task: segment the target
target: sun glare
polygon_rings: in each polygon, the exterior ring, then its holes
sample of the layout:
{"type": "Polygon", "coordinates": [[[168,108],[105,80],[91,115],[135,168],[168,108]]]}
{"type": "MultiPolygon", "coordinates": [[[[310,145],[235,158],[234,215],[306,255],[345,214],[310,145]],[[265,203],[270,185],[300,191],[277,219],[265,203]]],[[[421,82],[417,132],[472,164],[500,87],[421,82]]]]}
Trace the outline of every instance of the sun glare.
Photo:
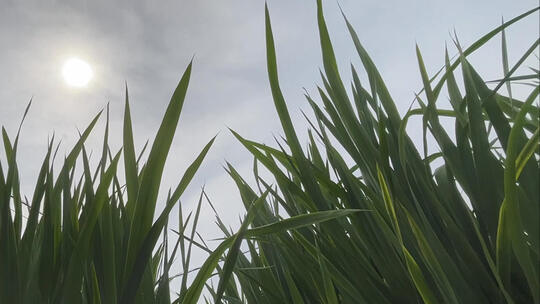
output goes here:
{"type": "Polygon", "coordinates": [[[93,75],[92,69],[88,63],[78,58],[70,58],[64,63],[62,71],[63,76],[66,83],[71,86],[78,87],[82,87],[86,86],[91,79],[93,75]]]}

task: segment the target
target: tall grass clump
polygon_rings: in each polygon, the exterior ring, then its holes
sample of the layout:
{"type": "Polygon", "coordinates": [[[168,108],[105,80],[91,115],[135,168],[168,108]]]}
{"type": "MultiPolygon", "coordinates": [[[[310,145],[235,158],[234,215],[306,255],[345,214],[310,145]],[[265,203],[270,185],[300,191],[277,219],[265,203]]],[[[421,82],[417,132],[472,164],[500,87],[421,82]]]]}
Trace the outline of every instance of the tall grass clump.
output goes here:
{"type": "Polygon", "coordinates": [[[265,235],[254,235],[244,226],[234,235],[222,225],[225,236],[236,236],[227,254],[223,254],[224,266],[216,271],[220,279],[218,287],[208,286],[215,302],[244,303],[540,303],[539,268],[540,263],[539,236],[539,108],[535,103],[539,94],[538,69],[534,66],[528,74],[516,75],[516,71],[538,48],[539,40],[534,41],[513,67],[507,60],[505,29],[521,19],[537,15],[538,7],[500,25],[467,48],[462,48],[455,37],[457,56],[452,60],[446,52],[444,66],[436,75],[428,75],[420,51],[417,47],[418,65],[423,86],[415,101],[416,108],[411,108],[402,118],[382,78],[349,22],[345,19],[351,37],[362,63],[368,82],[362,83],[356,69],[352,66],[352,83],[348,86],[342,81],[323,14],[321,0],[317,0],[317,15],[324,70],[318,98],[305,95],[314,113],[306,150],[301,144],[294,128],[279,84],[274,43],[268,10],[266,10],[266,42],[268,74],[273,98],[285,137],[276,149],[247,139],[232,131],[240,142],[254,157],[255,188],[250,187],[230,165],[227,169],[237,185],[246,208],[252,231],[287,223],[294,219],[345,210],[369,210],[365,212],[353,212],[332,220],[265,235]],[[491,83],[486,82],[468,61],[468,56],[501,33],[504,78],[491,83]],[[414,116],[421,117],[424,142],[421,152],[406,132],[407,121],[414,116]],[[530,93],[523,101],[513,98],[510,85],[517,81],[526,83],[530,93]],[[427,137],[435,138],[437,153],[428,154],[427,137]],[[273,175],[272,181],[260,177],[260,165],[273,175]],[[452,119],[455,137],[441,120],[452,119]],[[451,108],[443,108],[437,102],[442,99],[449,99],[451,108]],[[244,248],[237,244],[238,238],[245,238],[244,248]],[[499,90],[505,87],[509,93],[505,97],[499,90]],[[459,73],[462,79],[459,84],[455,77],[459,73]]]}
{"type": "Polygon", "coordinates": [[[136,154],[127,91],[125,106],[122,149],[114,154],[108,145],[109,125],[107,119],[100,161],[92,169],[84,143],[98,121],[98,113],[59,166],[54,165],[58,148],[51,138],[30,200],[21,193],[17,157],[20,127],[14,138],[1,129],[6,159],[0,162],[0,303],[198,303],[205,288],[216,303],[540,303],[539,188],[540,181],[539,106],[534,104],[540,89],[538,68],[517,76],[516,72],[539,46],[538,38],[513,66],[508,65],[505,28],[539,11],[537,7],[497,27],[465,49],[454,39],[458,55],[452,59],[445,53],[445,65],[436,75],[428,76],[421,53],[417,47],[418,64],[423,87],[414,101],[417,106],[401,116],[385,84],[349,22],[344,18],[368,80],[366,86],[353,66],[350,88],[342,80],[322,11],[322,0],[317,0],[317,15],[324,70],[318,99],[305,94],[316,118],[309,121],[307,150],[302,145],[295,130],[279,84],[275,49],[268,8],[265,12],[267,65],[273,99],[285,136],[276,149],[232,133],[254,157],[253,171],[257,187],[251,187],[229,163],[226,169],[236,184],[247,212],[238,231],[232,232],[217,218],[225,236],[214,250],[194,240],[204,192],[195,212],[184,217],[180,208],[177,243],[169,250],[168,217],[211,147],[213,138],[186,171],[176,188],[169,191],[161,214],[155,215],[162,173],[181,112],[190,77],[190,63],[174,93],[145,162],[142,158],[145,148],[136,154]],[[492,83],[484,81],[466,58],[500,33],[502,37],[503,78],[492,83]],[[422,118],[423,147],[420,152],[407,133],[407,122],[414,116],[422,118]],[[171,300],[170,270],[178,251],[184,272],[175,298],[171,300]],[[210,254],[200,268],[188,269],[193,245],[210,254]],[[531,91],[523,101],[512,97],[512,82],[524,82],[531,91]],[[428,154],[427,138],[434,138],[437,152],[428,154]],[[453,120],[454,134],[440,120],[453,120]],[[260,176],[261,169],[274,176],[268,181],[260,176]],[[450,101],[447,109],[436,103],[445,98],[450,101]],[[207,283],[214,275],[220,280],[217,286],[207,283]],[[125,172],[117,171],[117,164],[123,159],[125,172]],[[188,272],[198,271],[188,284],[188,272]],[[185,235],[191,219],[192,232],[185,235]],[[506,86],[507,95],[498,92],[506,86]]]}
{"type": "Polygon", "coordinates": [[[53,172],[56,151],[54,137],[49,140],[49,145],[36,181],[33,195],[30,200],[20,193],[20,182],[18,173],[17,152],[20,128],[15,137],[9,137],[6,130],[2,129],[3,142],[6,158],[0,165],[0,303],[171,303],[169,285],[171,277],[169,271],[178,245],[169,256],[166,233],[163,241],[157,242],[163,230],[167,230],[167,220],[170,212],[196,172],[212,144],[213,139],[206,145],[195,160],[188,168],[176,188],[167,195],[164,208],[154,221],[159,188],[166,158],[178,123],[189,81],[191,70],[190,63],[172,97],[146,160],[141,159],[146,146],[137,155],[135,151],[127,89],[126,94],[123,130],[123,149],[115,153],[111,151],[108,143],[109,125],[107,120],[101,157],[96,167],[91,169],[85,142],[97,122],[101,112],[92,120],[70,152],[65,156],[58,172],[53,172]],[[124,160],[125,173],[116,169],[121,155],[124,160]],[[76,171],[76,164],[83,167],[76,171]]]}

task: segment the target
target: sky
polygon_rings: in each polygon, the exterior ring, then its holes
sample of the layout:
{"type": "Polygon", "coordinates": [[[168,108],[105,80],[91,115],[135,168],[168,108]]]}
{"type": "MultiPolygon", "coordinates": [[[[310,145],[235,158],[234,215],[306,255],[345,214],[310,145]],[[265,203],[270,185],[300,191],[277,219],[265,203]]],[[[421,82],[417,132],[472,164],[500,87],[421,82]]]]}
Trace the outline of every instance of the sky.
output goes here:
{"type": "MultiPolygon", "coordinates": [[[[84,128],[98,111],[110,104],[111,147],[120,149],[125,83],[129,89],[136,148],[140,149],[146,140],[154,137],[171,95],[189,61],[194,58],[192,77],[178,128],[165,169],[162,190],[174,187],[186,168],[206,143],[218,133],[217,140],[188,190],[181,199],[183,208],[188,211],[193,209],[203,186],[226,224],[237,227],[239,216],[244,214],[238,192],[223,168],[228,161],[249,179],[253,159],[230,134],[228,127],[248,138],[271,145],[282,132],[272,101],[266,74],[264,31],[264,1],[246,0],[214,1],[207,0],[145,1],[16,1],[0,0],[0,123],[13,137],[28,101],[33,97],[33,103],[23,128],[18,156],[23,190],[28,197],[47,146],[47,137],[54,133],[62,140],[61,153],[67,151],[78,137],[76,130],[84,128]],[[74,88],[66,85],[61,74],[62,64],[73,55],[91,64],[95,76],[86,88],[74,88]]],[[[455,30],[462,45],[468,45],[501,23],[538,5],[537,0],[503,1],[498,0],[466,1],[413,0],[409,1],[342,0],[324,2],[325,14],[341,72],[348,76],[350,62],[361,67],[338,7],[339,3],[378,67],[402,115],[422,86],[415,55],[415,42],[419,45],[431,76],[444,62],[444,49],[447,42],[451,54],[455,54],[450,34],[455,30]]],[[[307,125],[299,110],[310,111],[302,89],[312,92],[320,82],[318,71],[322,66],[316,22],[316,1],[270,1],[268,3],[275,37],[281,86],[298,132],[304,135],[307,125]]],[[[507,30],[511,66],[539,35],[537,14],[507,30]]],[[[470,59],[485,79],[496,79],[502,76],[500,40],[495,40],[470,59]]],[[[199,230],[209,238],[221,236],[209,208],[203,208],[199,230]]],[[[102,120],[86,147],[99,153],[104,125],[102,120]]],[[[413,139],[420,139],[419,122],[412,122],[409,127],[413,139]]]]}

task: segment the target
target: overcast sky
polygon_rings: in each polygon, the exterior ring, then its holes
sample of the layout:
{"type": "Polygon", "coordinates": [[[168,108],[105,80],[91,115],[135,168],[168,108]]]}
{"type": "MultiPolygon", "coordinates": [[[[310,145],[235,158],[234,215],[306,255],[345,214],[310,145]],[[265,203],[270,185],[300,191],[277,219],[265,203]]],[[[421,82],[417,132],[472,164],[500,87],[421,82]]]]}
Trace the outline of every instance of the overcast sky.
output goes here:
{"type": "MultiPolygon", "coordinates": [[[[272,144],[274,135],[282,134],[274,108],[266,76],[264,34],[264,1],[245,0],[107,1],[0,1],[0,123],[13,136],[28,100],[33,96],[34,102],[24,127],[18,154],[23,190],[30,191],[46,149],[47,136],[54,132],[63,143],[60,152],[68,149],[77,138],[77,128],[84,128],[95,114],[110,101],[111,119],[111,145],[116,149],[120,148],[125,80],[129,86],[136,145],[140,150],[146,139],[153,138],[170,97],[191,57],[195,55],[192,77],[176,136],[167,163],[162,191],[175,185],[188,165],[211,137],[220,132],[217,141],[190,188],[182,198],[184,208],[191,210],[203,185],[227,224],[237,225],[238,214],[243,214],[237,190],[222,168],[226,159],[248,177],[253,160],[227,131],[228,126],[248,138],[272,144]],[[86,88],[74,88],[66,85],[61,76],[62,62],[73,56],[86,60],[94,71],[94,77],[86,88]]],[[[360,39],[372,56],[403,114],[421,86],[415,55],[415,43],[419,44],[431,74],[443,64],[445,42],[451,43],[449,32],[455,29],[462,44],[466,46],[501,23],[501,18],[509,19],[539,4],[534,0],[513,1],[491,0],[474,1],[402,0],[340,0],[340,4],[359,34],[360,39]]],[[[297,128],[303,135],[306,127],[299,109],[309,110],[303,96],[303,87],[312,92],[318,82],[318,69],[322,66],[316,23],[316,1],[276,1],[268,1],[276,42],[281,85],[297,128]]],[[[348,76],[350,61],[360,66],[336,1],[325,1],[325,13],[342,72],[348,76]]],[[[510,64],[514,63],[538,35],[538,14],[508,30],[510,64]]],[[[502,76],[500,41],[496,40],[471,59],[486,79],[494,79],[502,76]]],[[[204,211],[201,220],[202,230],[210,237],[219,236],[210,212],[204,211]]],[[[103,122],[89,140],[88,148],[99,151],[103,122]]]]}

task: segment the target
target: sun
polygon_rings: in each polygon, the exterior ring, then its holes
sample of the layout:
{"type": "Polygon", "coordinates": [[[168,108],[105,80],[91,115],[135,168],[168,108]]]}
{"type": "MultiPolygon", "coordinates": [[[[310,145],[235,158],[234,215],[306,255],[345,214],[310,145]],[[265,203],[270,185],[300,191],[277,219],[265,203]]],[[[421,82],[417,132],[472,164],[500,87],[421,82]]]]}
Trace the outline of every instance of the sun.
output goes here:
{"type": "Polygon", "coordinates": [[[93,77],[93,71],[88,63],[78,58],[69,58],[64,64],[62,69],[62,73],[65,81],[68,85],[76,87],[85,87],[93,77]]]}

